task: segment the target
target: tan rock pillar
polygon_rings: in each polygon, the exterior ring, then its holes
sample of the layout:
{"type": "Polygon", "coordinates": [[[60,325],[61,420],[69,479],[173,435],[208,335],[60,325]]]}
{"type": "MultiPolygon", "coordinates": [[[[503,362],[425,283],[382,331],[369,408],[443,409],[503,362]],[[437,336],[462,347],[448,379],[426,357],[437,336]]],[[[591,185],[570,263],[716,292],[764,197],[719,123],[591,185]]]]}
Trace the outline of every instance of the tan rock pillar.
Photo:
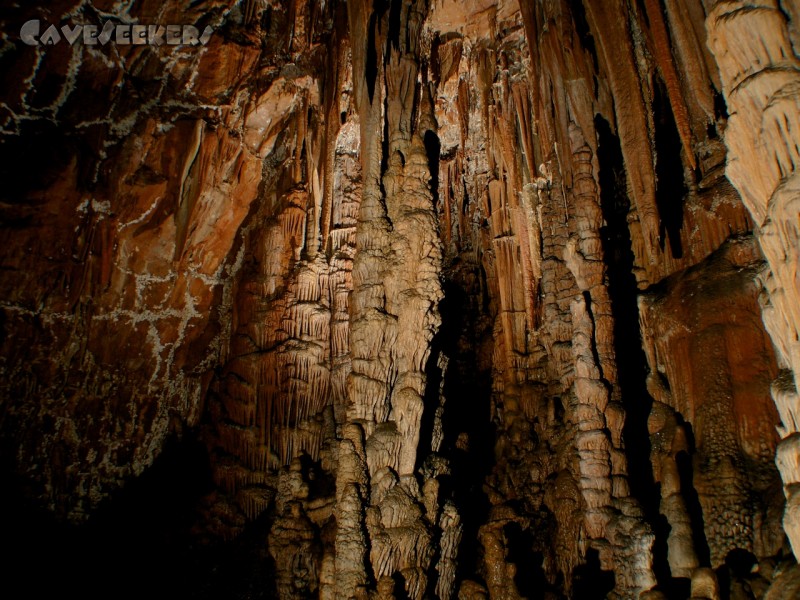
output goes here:
{"type": "Polygon", "coordinates": [[[797,171],[800,160],[800,62],[791,43],[786,17],[777,0],[707,2],[711,5],[706,21],[710,48],[715,55],[730,116],[725,134],[728,157],[726,175],[738,190],[755,223],[755,233],[769,266],[764,282],[769,296],[763,306],[762,317],[786,372],[773,384],[773,395],[784,426],[778,429],[783,439],[778,448],[776,461],[782,477],[787,498],[784,526],[796,556],[800,556],[800,406],[796,388],[800,365],[800,279],[797,275],[800,259],[800,180],[797,171]]]}

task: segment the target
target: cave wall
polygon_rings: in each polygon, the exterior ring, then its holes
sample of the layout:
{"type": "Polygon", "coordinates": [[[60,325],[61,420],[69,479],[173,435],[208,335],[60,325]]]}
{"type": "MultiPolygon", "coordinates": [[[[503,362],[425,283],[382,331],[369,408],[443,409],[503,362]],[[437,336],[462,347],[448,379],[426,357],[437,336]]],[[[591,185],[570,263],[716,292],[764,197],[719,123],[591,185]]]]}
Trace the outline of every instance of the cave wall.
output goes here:
{"type": "Polygon", "coordinates": [[[31,17],[57,23],[114,19],[211,25],[215,30],[206,46],[27,46],[7,35],[0,52],[3,254],[0,425],[3,470],[24,478],[35,501],[73,521],[83,521],[110,495],[151,466],[170,438],[199,431],[208,452],[215,489],[201,504],[201,526],[209,536],[233,540],[266,515],[275,592],[281,598],[309,597],[639,597],[715,597],[746,585],[754,597],[786,592],[776,561],[787,560],[784,533],[796,549],[796,449],[797,211],[794,196],[797,10],[792,3],[555,0],[331,2],[296,1],[79,3],[65,0],[42,7],[2,8],[3,31],[16,31],[31,17]],[[755,575],[734,567],[742,553],[759,568],[755,575]]]}
{"type": "Polygon", "coordinates": [[[798,147],[791,127],[798,114],[795,102],[798,60],[795,50],[796,28],[786,20],[798,14],[798,4],[790,2],[750,6],[745,3],[717,3],[706,18],[710,44],[718,63],[724,92],[732,115],[726,139],[731,154],[726,166],[726,175],[738,190],[755,224],[756,234],[768,265],[763,272],[764,284],[768,292],[764,300],[763,317],[780,359],[782,374],[774,383],[772,394],[781,414],[781,441],[777,460],[787,495],[787,510],[784,525],[795,553],[800,549],[800,536],[796,517],[800,500],[796,492],[800,476],[797,469],[797,428],[795,424],[798,399],[795,382],[798,374],[798,349],[797,211],[794,189],[798,147]]]}

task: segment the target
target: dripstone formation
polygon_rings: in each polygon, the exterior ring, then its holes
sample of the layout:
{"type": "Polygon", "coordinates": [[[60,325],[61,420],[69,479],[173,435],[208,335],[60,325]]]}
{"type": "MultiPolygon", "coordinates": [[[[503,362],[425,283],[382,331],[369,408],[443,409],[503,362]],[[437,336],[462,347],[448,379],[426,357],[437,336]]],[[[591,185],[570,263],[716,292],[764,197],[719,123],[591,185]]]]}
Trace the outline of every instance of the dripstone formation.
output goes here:
{"type": "Polygon", "coordinates": [[[135,488],[159,505],[183,488],[155,478],[174,446],[194,444],[177,471],[202,470],[204,484],[182,504],[190,537],[168,537],[166,548],[198,556],[184,597],[371,599],[665,598],[776,599],[800,597],[800,275],[800,5],[793,0],[209,0],[198,2],[60,0],[41,7],[21,3],[0,7],[0,172],[0,311],[0,465],[11,496],[80,538],[98,518],[126,518],[124,495],[135,488]],[[32,19],[55,25],[184,24],[210,35],[197,44],[25,44],[17,32],[32,19]],[[242,572],[221,583],[205,570],[212,561],[250,547],[247,595],[232,595],[242,572]]]}

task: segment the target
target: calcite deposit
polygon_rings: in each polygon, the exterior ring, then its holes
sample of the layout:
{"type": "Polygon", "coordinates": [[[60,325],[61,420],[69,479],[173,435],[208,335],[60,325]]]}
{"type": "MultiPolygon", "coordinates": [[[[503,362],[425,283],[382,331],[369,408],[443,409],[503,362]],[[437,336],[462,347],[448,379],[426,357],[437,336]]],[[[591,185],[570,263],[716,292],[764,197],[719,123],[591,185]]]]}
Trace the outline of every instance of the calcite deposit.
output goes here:
{"type": "Polygon", "coordinates": [[[103,547],[88,555],[85,579],[171,580],[178,596],[300,599],[654,598],[789,599],[800,591],[800,341],[800,5],[788,0],[208,0],[197,2],[60,0],[39,7],[19,2],[0,7],[0,237],[0,465],[14,532],[4,544],[44,575],[71,570],[51,548],[90,547],[98,528],[126,521],[144,497],[181,515],[142,528],[137,544],[181,558],[161,571],[129,558],[109,572],[103,547]],[[165,43],[123,43],[140,25],[164,26],[165,43]],[[72,36],[108,24],[117,37],[72,36]],[[50,23],[65,39],[46,43],[50,23]],[[22,543],[35,529],[43,543],[22,543]]]}

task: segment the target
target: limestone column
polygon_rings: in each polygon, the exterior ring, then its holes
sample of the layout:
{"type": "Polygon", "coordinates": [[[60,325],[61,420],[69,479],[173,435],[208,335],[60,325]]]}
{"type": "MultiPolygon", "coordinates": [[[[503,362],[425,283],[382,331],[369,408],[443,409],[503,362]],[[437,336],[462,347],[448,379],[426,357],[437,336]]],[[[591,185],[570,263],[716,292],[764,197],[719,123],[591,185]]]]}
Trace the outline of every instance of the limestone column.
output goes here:
{"type": "Polygon", "coordinates": [[[782,477],[787,498],[784,526],[796,556],[800,556],[800,408],[796,385],[800,364],[800,279],[797,274],[800,260],[800,180],[797,169],[800,162],[800,62],[791,43],[786,17],[777,0],[706,2],[710,6],[706,21],[710,49],[716,58],[730,118],[725,133],[728,156],[726,175],[738,190],[754,221],[756,235],[769,266],[763,277],[768,297],[764,300],[762,316],[785,370],[773,385],[773,396],[782,420],[781,437],[776,460],[782,477]]]}

